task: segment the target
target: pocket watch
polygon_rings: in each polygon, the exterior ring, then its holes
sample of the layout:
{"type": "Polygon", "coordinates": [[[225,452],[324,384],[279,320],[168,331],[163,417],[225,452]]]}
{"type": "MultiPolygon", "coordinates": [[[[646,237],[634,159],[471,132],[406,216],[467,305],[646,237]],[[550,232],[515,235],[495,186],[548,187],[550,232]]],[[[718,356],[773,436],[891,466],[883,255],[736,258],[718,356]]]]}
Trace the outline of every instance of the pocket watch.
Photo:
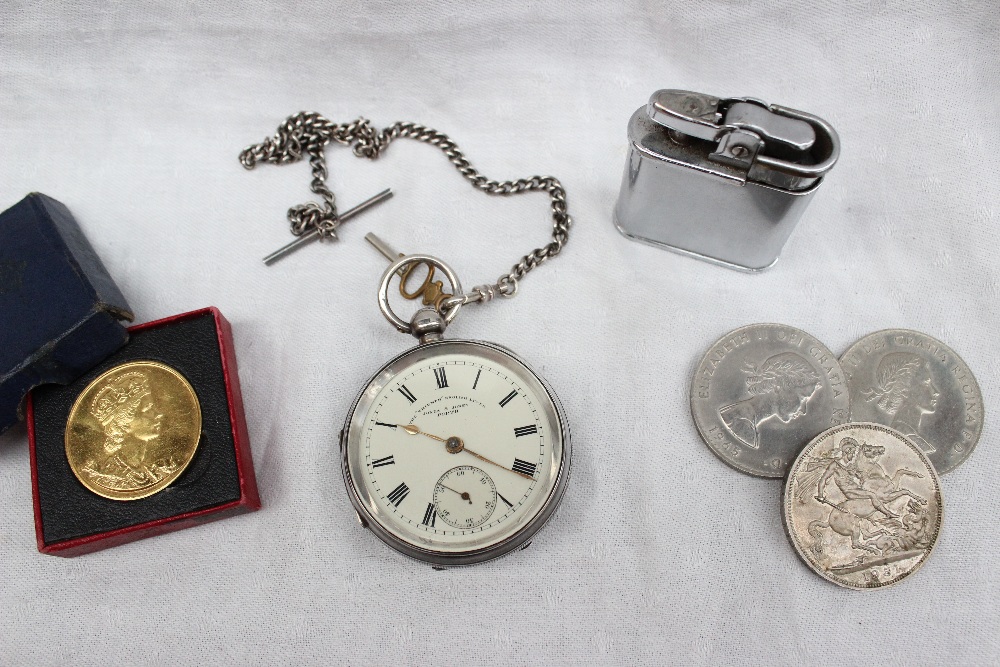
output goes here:
{"type": "Polygon", "coordinates": [[[386,363],[364,386],[349,412],[341,436],[342,468],[349,496],[361,522],[387,544],[402,553],[439,566],[464,565],[485,561],[525,546],[555,510],[565,490],[569,474],[571,448],[569,428],[558,399],[547,383],[513,352],[490,342],[442,338],[453,309],[443,315],[434,308],[419,309],[409,323],[398,318],[388,305],[387,292],[391,278],[418,264],[428,267],[428,283],[435,267],[447,275],[456,294],[462,289],[453,271],[439,259],[424,255],[403,257],[389,267],[383,279],[379,302],[384,314],[399,330],[417,336],[421,343],[386,363]]]}
{"type": "Polygon", "coordinates": [[[396,138],[407,137],[439,147],[474,188],[500,196],[540,190],[549,194],[553,224],[551,242],[527,254],[494,284],[478,285],[465,294],[453,269],[432,255],[398,255],[370,233],[366,238],[392,262],[381,279],[378,302],[382,313],[399,331],[416,336],[420,344],[386,363],[363,387],[350,409],[340,437],[342,468],[348,495],[362,525],[398,552],[443,567],[481,563],[525,546],[556,510],[567,486],[571,456],[570,430],[553,389],[514,353],[495,343],[444,339],[444,332],[463,306],[516,295],[520,279],[538,265],[559,254],[567,240],[572,222],[567,210],[566,193],[559,181],[550,176],[504,181],[491,180],[479,173],[447,135],[415,123],[397,123],[378,132],[364,118],[338,125],[315,113],[302,112],[285,119],[273,137],[243,150],[239,159],[250,170],[260,162],[289,163],[308,157],[313,172],[312,191],[323,198],[322,205],[312,202],[289,209],[288,218],[297,240],[265,259],[268,265],[313,238],[336,239],[336,229],[351,216],[389,197],[388,190],[338,216],[334,195],[326,185],[325,147],[332,141],[351,145],[356,156],[374,159],[396,138]],[[402,297],[424,304],[408,322],[398,317],[389,304],[390,285],[397,276],[402,297]],[[410,290],[409,283],[419,266],[427,271],[418,289],[410,290]],[[439,269],[450,282],[450,294],[434,276],[439,269]]]}

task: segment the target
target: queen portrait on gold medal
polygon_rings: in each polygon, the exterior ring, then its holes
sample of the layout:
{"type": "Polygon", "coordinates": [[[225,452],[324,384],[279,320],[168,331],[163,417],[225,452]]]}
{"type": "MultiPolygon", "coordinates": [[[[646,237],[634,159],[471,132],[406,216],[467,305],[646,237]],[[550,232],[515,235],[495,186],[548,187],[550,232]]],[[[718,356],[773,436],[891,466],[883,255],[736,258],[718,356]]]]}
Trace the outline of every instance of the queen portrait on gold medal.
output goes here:
{"type": "Polygon", "coordinates": [[[118,500],[132,500],[152,495],[173,482],[190,462],[198,443],[201,427],[201,414],[196,395],[190,385],[176,370],[156,362],[133,362],[112,369],[91,382],[78,398],[70,413],[66,434],[67,456],[74,473],[83,485],[99,495],[118,500]]]}
{"type": "Polygon", "coordinates": [[[104,387],[92,401],[90,412],[104,427],[105,436],[104,449],[108,456],[102,460],[89,459],[82,469],[94,483],[107,488],[122,491],[134,491],[154,484],[177,469],[179,462],[172,456],[160,461],[147,461],[147,444],[159,437],[162,427],[163,414],[158,411],[150,391],[148,378],[143,372],[131,371],[121,375],[104,387]]]}

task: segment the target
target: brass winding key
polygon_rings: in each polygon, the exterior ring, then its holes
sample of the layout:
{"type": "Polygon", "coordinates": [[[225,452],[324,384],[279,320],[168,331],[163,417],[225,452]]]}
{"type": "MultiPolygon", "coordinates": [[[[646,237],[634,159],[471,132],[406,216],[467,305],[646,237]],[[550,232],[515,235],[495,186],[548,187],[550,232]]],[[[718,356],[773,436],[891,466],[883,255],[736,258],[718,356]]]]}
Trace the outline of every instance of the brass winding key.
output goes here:
{"type": "MultiPolygon", "coordinates": [[[[435,267],[424,262],[419,262],[410,265],[400,270],[399,274],[401,278],[399,289],[401,296],[408,300],[415,300],[419,298],[424,306],[432,306],[437,309],[442,301],[453,296],[452,294],[444,291],[443,282],[439,280],[434,280],[435,267]],[[422,265],[426,266],[427,273],[421,285],[411,292],[407,290],[409,280],[415,270],[422,265]]],[[[392,263],[405,256],[403,253],[398,253],[381,239],[373,233],[367,233],[364,239],[392,263]]]]}

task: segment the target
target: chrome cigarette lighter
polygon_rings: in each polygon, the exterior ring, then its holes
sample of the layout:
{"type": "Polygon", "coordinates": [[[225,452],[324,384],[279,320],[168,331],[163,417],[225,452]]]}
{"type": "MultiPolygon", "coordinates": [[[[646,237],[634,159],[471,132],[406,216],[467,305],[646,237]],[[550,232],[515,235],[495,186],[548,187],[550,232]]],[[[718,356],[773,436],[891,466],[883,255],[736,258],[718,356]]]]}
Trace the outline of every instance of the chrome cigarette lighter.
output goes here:
{"type": "Polygon", "coordinates": [[[617,229],[630,238],[741,270],[758,271],[773,265],[808,203],[839,156],[839,137],[829,124],[814,115],[750,98],[722,99],[690,91],[660,90],[653,94],[648,104],[634,112],[628,124],[630,151],[614,216],[617,229]]]}

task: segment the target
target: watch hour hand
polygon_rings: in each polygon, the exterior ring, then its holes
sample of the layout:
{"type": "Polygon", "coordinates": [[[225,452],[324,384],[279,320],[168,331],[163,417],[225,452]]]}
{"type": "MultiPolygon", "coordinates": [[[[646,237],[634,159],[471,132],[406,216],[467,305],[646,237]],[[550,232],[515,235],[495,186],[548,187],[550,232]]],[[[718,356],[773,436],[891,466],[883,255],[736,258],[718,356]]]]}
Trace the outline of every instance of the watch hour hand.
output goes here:
{"type": "Polygon", "coordinates": [[[411,435],[422,435],[441,442],[447,442],[446,439],[424,432],[418,427],[412,424],[400,424],[398,426],[411,435]]]}

